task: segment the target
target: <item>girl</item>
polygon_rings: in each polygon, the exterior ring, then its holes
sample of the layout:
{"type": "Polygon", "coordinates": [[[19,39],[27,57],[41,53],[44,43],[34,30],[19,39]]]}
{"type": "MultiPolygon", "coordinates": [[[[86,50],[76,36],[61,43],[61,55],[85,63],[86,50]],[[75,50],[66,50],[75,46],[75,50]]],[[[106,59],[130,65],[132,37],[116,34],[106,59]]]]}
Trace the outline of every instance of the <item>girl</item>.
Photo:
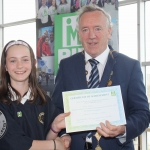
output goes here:
{"type": "Polygon", "coordinates": [[[48,7],[46,5],[46,0],[42,0],[42,5],[38,11],[37,18],[40,19],[41,19],[41,23],[44,24],[48,22],[48,7]]]}
{"type": "Polygon", "coordinates": [[[46,36],[45,41],[42,45],[42,56],[51,56],[51,51],[49,43],[49,38],[47,37],[46,36]]]}
{"type": "Polygon", "coordinates": [[[54,24],[54,17],[57,13],[57,8],[56,1],[54,0],[51,1],[51,6],[49,8],[49,14],[51,18],[52,24],[53,26],[54,24]]]}
{"type": "Polygon", "coordinates": [[[70,4],[68,4],[67,0],[60,0],[60,3],[58,7],[58,14],[70,13],[70,4]]]}
{"type": "Polygon", "coordinates": [[[64,118],[70,114],[66,113],[58,115],[58,113],[55,107],[49,97],[45,94],[43,90],[39,88],[36,78],[36,68],[35,66],[36,62],[34,54],[32,49],[29,44],[21,40],[16,41],[11,41],[7,43],[3,50],[1,60],[1,76],[0,99],[0,145],[0,149],[15,150],[41,150],[45,149],[47,150],[52,149],[65,150],[69,147],[61,139],[57,137],[58,132],[63,128],[65,128],[64,118]]]}

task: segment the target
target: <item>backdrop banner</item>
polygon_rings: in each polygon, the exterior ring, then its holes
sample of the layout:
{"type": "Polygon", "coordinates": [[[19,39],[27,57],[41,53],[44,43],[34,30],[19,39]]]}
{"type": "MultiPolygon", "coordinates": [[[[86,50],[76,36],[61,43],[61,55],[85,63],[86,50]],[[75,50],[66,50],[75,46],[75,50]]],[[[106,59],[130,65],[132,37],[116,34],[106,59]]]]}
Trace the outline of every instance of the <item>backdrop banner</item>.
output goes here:
{"type": "MultiPolygon", "coordinates": [[[[77,13],[75,12],[73,13],[63,14],[55,16],[55,20],[54,37],[54,49],[55,53],[54,60],[54,75],[56,76],[60,61],[63,59],[68,57],[78,52],[81,52],[83,49],[82,45],[81,45],[76,27],[78,20],[77,13]]],[[[106,3],[104,8],[103,9],[108,12],[111,16],[111,20],[113,24],[112,31],[111,39],[110,39],[108,44],[113,48],[113,49],[118,51],[118,12],[114,4],[106,3]]]]}
{"type": "Polygon", "coordinates": [[[78,52],[80,52],[84,49],[83,48],[79,40],[79,37],[76,28],[77,17],[76,13],[68,13],[70,14],[65,14],[59,15],[55,17],[55,31],[54,29],[55,34],[55,38],[54,42],[55,48],[54,67],[54,75],[56,75],[57,71],[59,66],[60,60],[68,57],[78,52]]]}
{"type": "Polygon", "coordinates": [[[79,40],[78,34],[76,28],[77,21],[77,16],[76,12],[80,8],[85,5],[95,4],[101,7],[111,15],[113,24],[113,30],[111,40],[110,38],[109,43],[113,48],[113,49],[118,51],[118,0],[52,0],[37,0],[36,4],[36,8],[37,13],[36,18],[36,23],[37,45],[37,79],[41,87],[46,91],[48,95],[52,94],[54,87],[54,83],[55,77],[57,73],[61,59],[67,58],[68,57],[83,50],[83,48],[79,40]]]}

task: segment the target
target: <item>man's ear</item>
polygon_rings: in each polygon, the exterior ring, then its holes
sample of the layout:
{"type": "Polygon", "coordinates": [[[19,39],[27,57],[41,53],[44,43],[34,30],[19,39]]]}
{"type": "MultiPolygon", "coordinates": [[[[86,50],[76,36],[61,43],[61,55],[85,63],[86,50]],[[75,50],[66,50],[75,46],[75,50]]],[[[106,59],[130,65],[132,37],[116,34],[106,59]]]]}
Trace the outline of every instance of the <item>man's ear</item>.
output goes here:
{"type": "Polygon", "coordinates": [[[110,28],[112,27],[108,28],[108,38],[110,41],[112,33],[112,28],[110,28]]]}

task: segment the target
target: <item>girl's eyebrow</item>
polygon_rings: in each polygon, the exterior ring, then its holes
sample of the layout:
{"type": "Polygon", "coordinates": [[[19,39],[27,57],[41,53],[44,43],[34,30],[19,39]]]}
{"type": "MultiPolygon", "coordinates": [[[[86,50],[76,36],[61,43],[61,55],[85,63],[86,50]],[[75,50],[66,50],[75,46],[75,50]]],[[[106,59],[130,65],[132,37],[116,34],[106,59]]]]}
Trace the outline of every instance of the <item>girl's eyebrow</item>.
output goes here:
{"type": "MultiPolygon", "coordinates": [[[[13,56],[8,59],[14,58],[18,58],[14,56],[13,56]]],[[[24,57],[20,57],[23,58],[28,57],[30,56],[22,56],[24,57]]]]}

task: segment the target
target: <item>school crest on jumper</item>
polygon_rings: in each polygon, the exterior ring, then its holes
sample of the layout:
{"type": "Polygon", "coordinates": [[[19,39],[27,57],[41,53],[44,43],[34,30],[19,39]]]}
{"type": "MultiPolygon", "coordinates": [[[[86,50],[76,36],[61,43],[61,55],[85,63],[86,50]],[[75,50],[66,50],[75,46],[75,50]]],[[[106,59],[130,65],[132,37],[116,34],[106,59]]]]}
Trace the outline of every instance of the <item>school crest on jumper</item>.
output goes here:
{"type": "Polygon", "coordinates": [[[6,132],[7,128],[7,124],[6,119],[3,113],[0,111],[0,139],[3,137],[6,132]]]}
{"type": "Polygon", "coordinates": [[[44,123],[44,112],[41,112],[38,117],[39,123],[40,121],[43,125],[44,123]]]}

